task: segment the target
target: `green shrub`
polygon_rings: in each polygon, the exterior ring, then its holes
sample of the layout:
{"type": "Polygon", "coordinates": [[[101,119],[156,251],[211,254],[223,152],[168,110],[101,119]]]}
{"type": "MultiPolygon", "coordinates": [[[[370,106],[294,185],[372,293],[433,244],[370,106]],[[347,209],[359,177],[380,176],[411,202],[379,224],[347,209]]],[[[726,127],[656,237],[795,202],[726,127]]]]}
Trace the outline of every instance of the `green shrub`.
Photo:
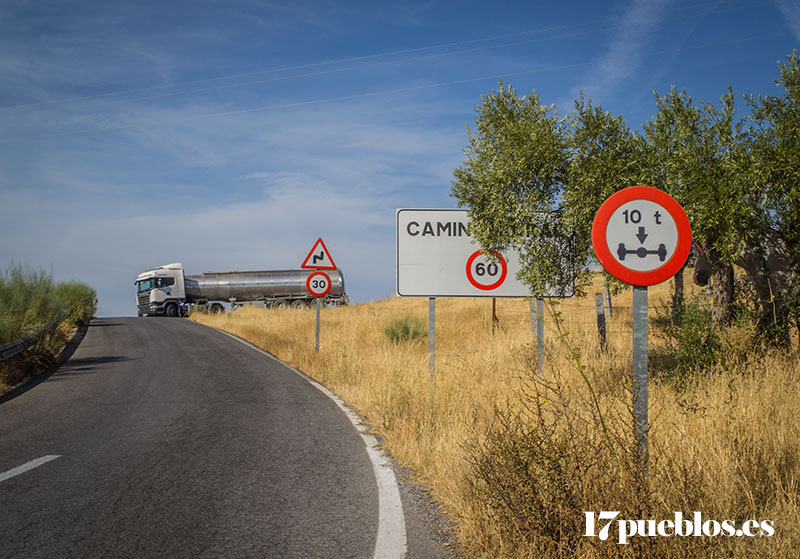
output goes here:
{"type": "Polygon", "coordinates": [[[428,331],[424,321],[416,316],[407,315],[392,321],[384,330],[385,336],[393,343],[422,341],[428,336],[428,331]]]}
{"type": "Polygon", "coordinates": [[[687,380],[688,374],[708,371],[721,362],[724,356],[721,327],[713,323],[711,306],[697,297],[673,309],[667,314],[659,316],[656,321],[665,336],[665,350],[669,363],[664,374],[671,379],[680,381],[687,380]]]}
{"type": "Polygon", "coordinates": [[[12,341],[58,318],[68,319],[73,324],[85,323],[92,317],[96,309],[96,292],[86,284],[75,282],[55,284],[51,274],[19,264],[13,264],[0,274],[0,343],[12,341]]]}
{"type": "Polygon", "coordinates": [[[54,283],[51,275],[39,270],[34,270],[20,264],[12,264],[0,276],[0,343],[11,341],[18,338],[39,326],[46,323],[64,309],[54,296],[54,283]]]}
{"type": "Polygon", "coordinates": [[[71,310],[67,320],[74,324],[85,324],[93,317],[96,311],[96,291],[88,285],[78,282],[63,282],[55,286],[55,295],[62,305],[71,310]]]}

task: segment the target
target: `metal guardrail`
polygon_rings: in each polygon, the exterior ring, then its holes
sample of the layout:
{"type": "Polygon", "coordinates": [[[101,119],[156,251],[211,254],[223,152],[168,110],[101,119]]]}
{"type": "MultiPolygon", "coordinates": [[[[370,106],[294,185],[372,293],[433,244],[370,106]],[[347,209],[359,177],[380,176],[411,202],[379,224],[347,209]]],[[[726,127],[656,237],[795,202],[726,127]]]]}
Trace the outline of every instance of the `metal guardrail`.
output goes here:
{"type": "Polygon", "coordinates": [[[42,334],[48,333],[53,329],[69,315],[69,311],[56,317],[47,323],[28,333],[16,340],[0,345],[0,362],[1,362],[22,352],[34,345],[42,334]]]}

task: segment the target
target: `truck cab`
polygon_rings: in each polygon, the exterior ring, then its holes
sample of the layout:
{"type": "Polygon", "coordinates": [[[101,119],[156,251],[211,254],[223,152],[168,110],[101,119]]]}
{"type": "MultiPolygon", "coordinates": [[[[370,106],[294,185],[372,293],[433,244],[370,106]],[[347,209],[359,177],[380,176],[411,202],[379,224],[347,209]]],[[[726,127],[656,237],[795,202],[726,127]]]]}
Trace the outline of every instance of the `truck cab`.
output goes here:
{"type": "Polygon", "coordinates": [[[182,263],[173,263],[144,272],[138,275],[135,284],[137,288],[137,298],[138,316],[162,315],[176,317],[186,314],[184,275],[182,263]]]}

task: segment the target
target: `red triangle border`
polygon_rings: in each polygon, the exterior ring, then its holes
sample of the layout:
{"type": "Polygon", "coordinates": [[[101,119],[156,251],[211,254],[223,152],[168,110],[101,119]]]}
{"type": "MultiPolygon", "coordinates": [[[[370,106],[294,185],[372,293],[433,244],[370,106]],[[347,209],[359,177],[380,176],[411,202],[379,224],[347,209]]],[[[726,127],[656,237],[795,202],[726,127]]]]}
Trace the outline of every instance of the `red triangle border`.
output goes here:
{"type": "Polygon", "coordinates": [[[312,247],[301,266],[302,269],[331,270],[336,270],[337,268],[331,255],[321,237],[319,237],[312,247]],[[309,263],[312,259],[313,254],[317,251],[320,244],[327,258],[330,261],[330,265],[326,266],[321,266],[310,264],[309,263]]]}

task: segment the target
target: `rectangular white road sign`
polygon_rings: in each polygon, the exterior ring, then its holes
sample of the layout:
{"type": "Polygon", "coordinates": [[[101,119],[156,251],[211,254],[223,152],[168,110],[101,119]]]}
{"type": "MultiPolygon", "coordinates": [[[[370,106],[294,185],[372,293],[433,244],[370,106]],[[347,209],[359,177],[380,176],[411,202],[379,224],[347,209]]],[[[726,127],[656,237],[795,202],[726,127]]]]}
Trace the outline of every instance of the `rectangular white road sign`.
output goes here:
{"type": "Polygon", "coordinates": [[[483,255],[477,242],[466,233],[468,219],[467,210],[447,209],[398,209],[397,214],[397,293],[401,296],[444,297],[525,297],[530,295],[529,289],[516,278],[521,266],[518,255],[515,251],[502,255],[502,261],[492,260],[483,255]]]}

